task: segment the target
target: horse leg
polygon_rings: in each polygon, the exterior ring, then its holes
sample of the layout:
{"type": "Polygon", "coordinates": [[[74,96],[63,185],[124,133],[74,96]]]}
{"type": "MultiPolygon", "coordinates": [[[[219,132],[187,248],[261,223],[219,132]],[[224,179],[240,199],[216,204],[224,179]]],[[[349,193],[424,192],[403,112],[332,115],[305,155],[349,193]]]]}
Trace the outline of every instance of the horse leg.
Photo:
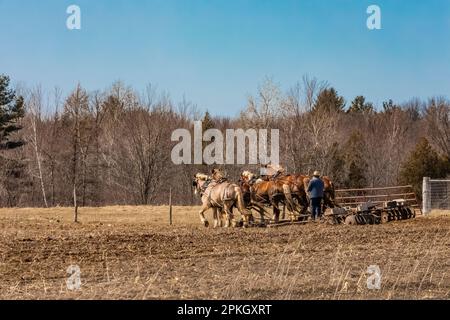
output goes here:
{"type": "Polygon", "coordinates": [[[297,193],[296,196],[295,195],[294,200],[295,210],[293,214],[293,218],[295,218],[297,214],[298,216],[298,220],[302,219],[301,218],[301,215],[303,215],[306,208],[302,199],[297,193]]]}
{"type": "Polygon", "coordinates": [[[306,205],[302,205],[300,211],[300,219],[298,220],[303,221],[307,220],[307,217],[304,215],[308,215],[308,206],[306,205]]]}
{"type": "Polygon", "coordinates": [[[308,211],[309,205],[308,198],[305,196],[300,198],[300,214],[299,221],[303,221],[307,220],[307,217],[304,215],[308,215],[308,211]]]}
{"type": "Polygon", "coordinates": [[[278,207],[279,206],[273,205],[273,219],[275,223],[278,223],[279,222],[280,210],[278,207]]]}
{"type": "Polygon", "coordinates": [[[260,206],[259,207],[258,212],[260,215],[260,225],[265,225],[266,223],[264,212],[264,208],[260,206]]]}
{"type": "Polygon", "coordinates": [[[237,223],[235,219],[234,218],[233,210],[233,206],[231,203],[230,206],[228,208],[228,222],[232,227],[236,227],[237,225],[237,223]]]}
{"type": "Polygon", "coordinates": [[[224,225],[223,218],[224,220],[224,215],[225,215],[223,210],[221,207],[218,212],[218,223],[219,227],[223,227],[224,225]]]}
{"type": "Polygon", "coordinates": [[[272,219],[273,219],[275,223],[277,223],[279,222],[280,210],[278,207],[279,202],[273,199],[272,198],[271,204],[272,202],[273,211],[273,215],[272,219]]]}
{"type": "Polygon", "coordinates": [[[260,216],[260,225],[264,225],[265,223],[264,207],[263,204],[257,203],[259,202],[254,202],[253,205],[257,210],[260,216]]]}
{"type": "Polygon", "coordinates": [[[215,228],[219,227],[220,216],[219,218],[218,213],[217,207],[216,209],[214,206],[213,211],[213,215],[214,223],[213,227],[215,228]]]}
{"type": "Polygon", "coordinates": [[[209,209],[209,206],[205,204],[204,204],[199,212],[199,214],[201,221],[204,225],[206,227],[210,226],[209,225],[209,223],[205,217],[204,213],[209,209]]]}
{"type": "Polygon", "coordinates": [[[322,212],[325,212],[325,209],[328,208],[335,208],[336,206],[333,198],[331,194],[327,193],[324,194],[323,203],[323,208],[322,212]]]}
{"type": "Polygon", "coordinates": [[[227,228],[230,227],[231,217],[230,209],[228,203],[224,203],[224,205],[223,209],[225,213],[225,226],[223,227],[227,228]]]}
{"type": "Polygon", "coordinates": [[[242,228],[243,226],[245,228],[249,226],[249,223],[251,219],[251,211],[244,207],[242,208],[241,209],[239,205],[235,208],[237,208],[239,213],[240,213],[242,221],[242,228]]]}
{"type": "MultiPolygon", "coordinates": [[[[242,217],[243,225],[241,226],[245,227],[243,228],[248,227],[251,217],[253,219],[252,214],[250,210],[249,211],[244,200],[244,197],[240,188],[236,186],[234,189],[234,193],[235,193],[234,197],[235,201],[234,204],[238,210],[242,217]]],[[[231,210],[233,209],[233,205],[232,204],[231,210]]]]}

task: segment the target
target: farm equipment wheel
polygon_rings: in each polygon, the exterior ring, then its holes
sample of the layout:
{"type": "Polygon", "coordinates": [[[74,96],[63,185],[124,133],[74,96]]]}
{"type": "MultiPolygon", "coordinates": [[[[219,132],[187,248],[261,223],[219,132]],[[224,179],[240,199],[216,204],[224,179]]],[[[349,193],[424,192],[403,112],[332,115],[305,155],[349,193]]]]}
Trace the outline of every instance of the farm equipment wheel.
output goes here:
{"type": "Polygon", "coordinates": [[[382,211],[380,217],[380,223],[382,224],[386,223],[390,221],[389,217],[389,213],[384,211],[382,211]]]}
{"type": "Polygon", "coordinates": [[[400,216],[398,210],[396,209],[392,209],[394,219],[392,220],[400,220],[400,216]]]}
{"type": "Polygon", "coordinates": [[[408,207],[407,209],[406,207],[407,213],[407,219],[409,219],[413,218],[413,210],[410,210],[412,209],[408,207]]]}
{"type": "Polygon", "coordinates": [[[332,224],[333,225],[338,224],[338,220],[337,217],[333,216],[329,216],[325,215],[326,216],[322,216],[323,222],[328,224],[332,224]]]}
{"type": "Polygon", "coordinates": [[[358,214],[355,216],[357,224],[360,225],[370,224],[370,217],[365,214],[358,214]]]}
{"type": "Polygon", "coordinates": [[[355,217],[358,225],[363,225],[367,224],[366,217],[363,215],[356,215],[355,217]]]}
{"type": "Polygon", "coordinates": [[[350,215],[345,218],[345,224],[350,225],[356,225],[357,223],[357,221],[355,215],[350,215]]]}
{"type": "Polygon", "coordinates": [[[368,224],[372,225],[377,223],[375,215],[371,214],[370,215],[366,215],[365,218],[366,224],[368,224]]]}
{"type": "Polygon", "coordinates": [[[399,208],[397,209],[398,215],[398,220],[403,220],[403,213],[401,208],[399,208]]]}
{"type": "Polygon", "coordinates": [[[393,221],[395,218],[392,210],[387,210],[386,212],[388,215],[388,221],[393,221]]]}
{"type": "Polygon", "coordinates": [[[336,225],[341,223],[342,222],[342,218],[338,217],[334,217],[333,215],[332,220],[332,224],[335,224],[336,225]]]}
{"type": "Polygon", "coordinates": [[[409,213],[408,209],[405,207],[403,208],[402,209],[402,219],[406,220],[409,219],[410,214],[409,213]]]}

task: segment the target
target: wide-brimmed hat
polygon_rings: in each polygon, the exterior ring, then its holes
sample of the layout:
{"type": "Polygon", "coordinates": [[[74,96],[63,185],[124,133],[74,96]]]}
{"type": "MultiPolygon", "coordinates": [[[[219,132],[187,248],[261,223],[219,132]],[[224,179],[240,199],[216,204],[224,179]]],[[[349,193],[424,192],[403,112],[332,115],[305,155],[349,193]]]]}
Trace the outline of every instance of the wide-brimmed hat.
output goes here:
{"type": "Polygon", "coordinates": [[[315,176],[319,177],[321,175],[319,171],[315,170],[317,171],[314,171],[313,176],[315,176]]]}

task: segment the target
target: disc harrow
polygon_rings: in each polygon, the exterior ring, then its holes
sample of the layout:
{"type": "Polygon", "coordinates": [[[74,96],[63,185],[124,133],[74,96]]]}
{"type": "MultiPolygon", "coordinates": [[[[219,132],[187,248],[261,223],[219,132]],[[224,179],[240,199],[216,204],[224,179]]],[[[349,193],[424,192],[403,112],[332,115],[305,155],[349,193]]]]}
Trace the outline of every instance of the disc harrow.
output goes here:
{"type": "Polygon", "coordinates": [[[344,223],[350,225],[384,224],[392,221],[405,220],[415,218],[415,210],[409,207],[403,199],[399,199],[386,202],[381,206],[374,205],[370,202],[363,203],[356,208],[336,208],[330,209],[325,215],[326,219],[335,224],[344,223]]]}

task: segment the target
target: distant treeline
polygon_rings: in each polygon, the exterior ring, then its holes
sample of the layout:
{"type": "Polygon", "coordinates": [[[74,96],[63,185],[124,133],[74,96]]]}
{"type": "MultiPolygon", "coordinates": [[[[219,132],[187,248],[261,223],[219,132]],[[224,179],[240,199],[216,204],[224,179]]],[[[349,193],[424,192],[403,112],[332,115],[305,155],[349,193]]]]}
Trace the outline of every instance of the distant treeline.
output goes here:
{"type": "MultiPolygon", "coordinates": [[[[255,96],[250,96],[240,115],[234,118],[217,116],[200,112],[194,104],[185,100],[175,104],[167,94],[159,93],[149,85],[144,95],[118,82],[105,92],[88,92],[79,85],[65,98],[58,89],[46,93],[40,88],[11,88],[8,77],[0,75],[0,206],[72,206],[74,193],[80,206],[95,206],[117,204],[167,204],[169,189],[176,204],[197,204],[190,185],[195,172],[210,172],[213,166],[201,165],[174,165],[171,160],[171,151],[176,142],[171,142],[171,133],[178,128],[193,130],[193,120],[203,120],[204,129],[215,128],[223,131],[235,128],[280,129],[280,162],[290,172],[309,174],[316,169],[331,177],[339,188],[373,186],[384,186],[412,183],[419,192],[422,176],[444,177],[450,174],[450,101],[444,97],[433,97],[426,101],[416,99],[400,104],[389,100],[376,107],[360,95],[349,103],[333,88],[324,83],[306,77],[287,92],[283,92],[272,80],[266,79],[261,83],[255,96]]],[[[224,167],[231,180],[236,180],[243,169],[258,170],[258,165],[228,165],[224,167]]]]}

